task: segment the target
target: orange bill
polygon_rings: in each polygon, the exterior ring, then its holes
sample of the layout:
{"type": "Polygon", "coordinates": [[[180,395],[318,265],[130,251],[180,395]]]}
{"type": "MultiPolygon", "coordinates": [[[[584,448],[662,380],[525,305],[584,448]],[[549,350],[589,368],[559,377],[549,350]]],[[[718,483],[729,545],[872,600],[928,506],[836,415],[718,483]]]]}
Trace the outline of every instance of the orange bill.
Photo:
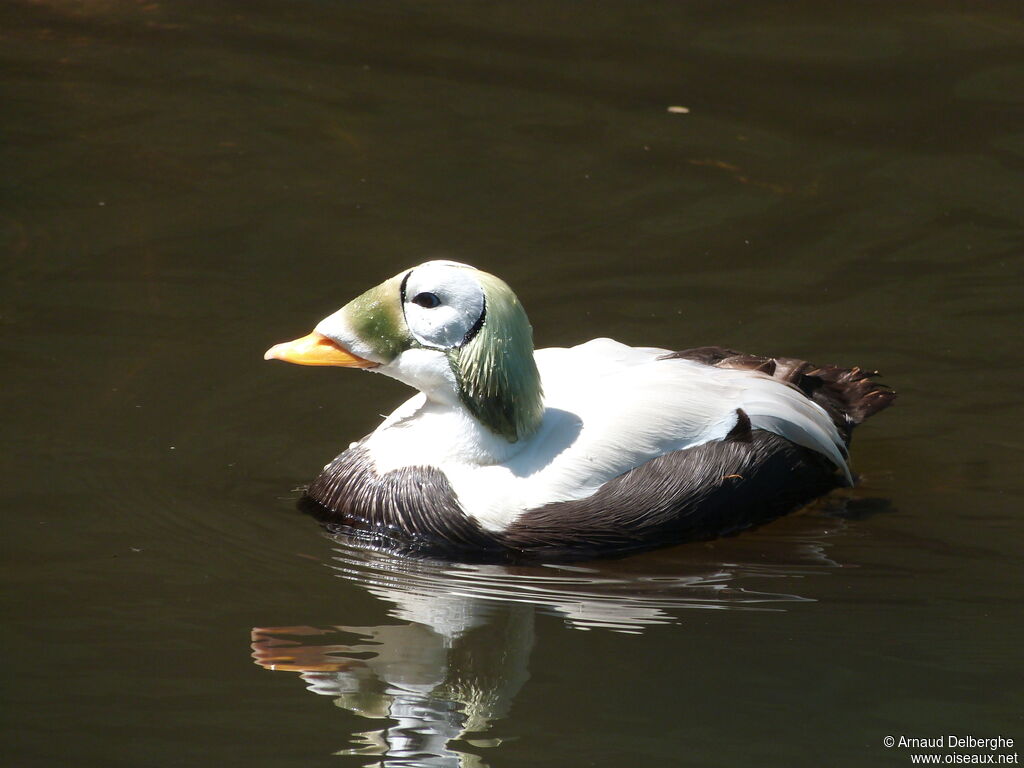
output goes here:
{"type": "Polygon", "coordinates": [[[292,341],[274,345],[264,355],[265,360],[276,359],[296,364],[316,366],[337,366],[361,368],[375,368],[378,363],[358,357],[327,337],[314,331],[306,336],[292,341]]]}

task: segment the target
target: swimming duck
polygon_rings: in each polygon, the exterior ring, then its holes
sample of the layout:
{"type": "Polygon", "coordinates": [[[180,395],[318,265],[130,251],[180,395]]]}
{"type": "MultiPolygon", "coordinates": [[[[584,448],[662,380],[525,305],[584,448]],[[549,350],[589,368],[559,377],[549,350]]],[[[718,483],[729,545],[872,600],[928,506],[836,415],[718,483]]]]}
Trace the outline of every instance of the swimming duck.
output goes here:
{"type": "Polygon", "coordinates": [[[402,272],[367,291],[319,323],[310,335],[269,348],[264,357],[305,365],[351,367],[386,374],[420,391],[327,465],[306,492],[318,517],[334,531],[370,537],[376,546],[412,553],[486,559],[567,559],[624,553],[682,541],[728,535],[788,512],[837,487],[852,484],[847,449],[854,426],[891,403],[894,393],[859,368],[817,367],[801,360],[744,355],[716,346],[679,351],[629,346],[603,337],[573,347],[533,350],[532,327],[514,292],[498,277],[459,262],[431,261],[402,272]]]}

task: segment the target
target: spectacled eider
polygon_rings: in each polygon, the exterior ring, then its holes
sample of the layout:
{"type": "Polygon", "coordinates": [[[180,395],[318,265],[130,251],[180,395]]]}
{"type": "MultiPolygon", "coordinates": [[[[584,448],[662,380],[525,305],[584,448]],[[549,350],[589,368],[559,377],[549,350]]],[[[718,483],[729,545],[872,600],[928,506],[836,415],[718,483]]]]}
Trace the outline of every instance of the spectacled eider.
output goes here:
{"type": "Polygon", "coordinates": [[[816,367],[802,360],[745,355],[715,346],[680,351],[630,347],[606,338],[567,348],[533,349],[531,325],[513,291],[496,276],[456,262],[432,261],[403,272],[358,297],[319,323],[310,335],[272,347],[264,357],[302,364],[356,367],[388,375],[420,390],[370,433],[328,464],[307,491],[321,518],[329,527],[370,536],[377,545],[412,553],[488,559],[562,559],[617,554],[683,541],[725,535],[782,515],[839,486],[853,484],[846,453],[853,427],[890,404],[895,394],[858,368],[816,367]]]}

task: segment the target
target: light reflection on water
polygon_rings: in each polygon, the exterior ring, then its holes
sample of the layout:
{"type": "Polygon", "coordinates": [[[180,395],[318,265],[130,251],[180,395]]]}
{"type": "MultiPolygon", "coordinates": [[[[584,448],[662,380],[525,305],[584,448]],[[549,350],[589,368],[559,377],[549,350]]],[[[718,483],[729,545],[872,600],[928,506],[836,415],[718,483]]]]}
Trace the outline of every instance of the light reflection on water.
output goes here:
{"type": "Polygon", "coordinates": [[[809,514],[777,527],[762,541],[706,550],[697,545],[645,557],[583,565],[510,566],[417,560],[359,548],[340,541],[327,565],[338,577],[362,588],[387,604],[387,614],[402,623],[373,626],[320,626],[254,627],[251,646],[256,664],[268,670],[298,672],[310,692],[333,698],[335,705],[377,723],[375,727],[354,734],[338,755],[375,756],[378,765],[469,768],[488,764],[471,749],[499,746],[501,739],[487,736],[491,725],[507,715],[515,697],[529,678],[529,659],[536,639],[534,624],[537,615],[561,618],[567,628],[637,634],[653,626],[682,623],[689,609],[781,611],[791,604],[814,601],[799,594],[800,579],[827,575],[845,567],[828,556],[829,539],[847,526],[843,518],[809,514]]]}

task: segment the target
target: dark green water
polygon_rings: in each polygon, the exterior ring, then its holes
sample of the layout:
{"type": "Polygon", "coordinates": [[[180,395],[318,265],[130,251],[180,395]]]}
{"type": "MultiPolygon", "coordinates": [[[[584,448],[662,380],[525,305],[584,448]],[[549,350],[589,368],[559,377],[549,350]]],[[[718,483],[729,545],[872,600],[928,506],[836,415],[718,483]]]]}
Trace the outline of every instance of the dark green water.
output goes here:
{"type": "Polygon", "coordinates": [[[783,766],[909,765],[912,749],[883,747],[886,735],[1024,738],[1022,711],[1024,488],[1021,398],[1024,292],[1024,19],[1019,2],[716,2],[476,3],[8,0],[0,9],[3,428],[4,765],[19,766],[783,766]],[[619,561],[518,569],[432,565],[358,554],[325,538],[294,502],[320,466],[408,395],[401,385],[374,375],[263,363],[269,344],[299,335],[355,294],[406,267],[443,254],[501,274],[520,294],[542,347],[601,337],[675,348],[711,344],[880,369],[901,394],[898,404],[859,431],[853,454],[862,485],[815,508],[727,541],[673,548],[619,561]]]}

